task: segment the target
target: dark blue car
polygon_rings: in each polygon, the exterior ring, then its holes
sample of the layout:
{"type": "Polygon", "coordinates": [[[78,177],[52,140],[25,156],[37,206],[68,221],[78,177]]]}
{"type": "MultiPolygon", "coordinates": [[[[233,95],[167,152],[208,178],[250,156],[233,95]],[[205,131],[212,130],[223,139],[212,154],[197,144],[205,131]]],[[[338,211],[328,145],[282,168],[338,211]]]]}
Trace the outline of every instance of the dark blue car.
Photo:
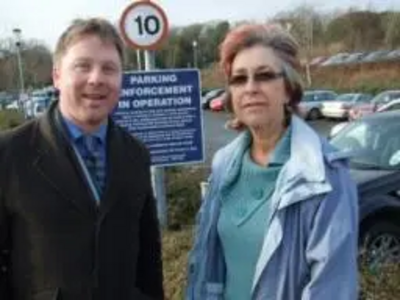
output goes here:
{"type": "Polygon", "coordinates": [[[349,124],[339,131],[330,141],[334,146],[342,151],[348,151],[352,156],[350,161],[351,173],[358,186],[360,214],[360,248],[370,264],[375,265],[383,263],[400,263],[400,111],[392,111],[367,116],[349,124]]]}

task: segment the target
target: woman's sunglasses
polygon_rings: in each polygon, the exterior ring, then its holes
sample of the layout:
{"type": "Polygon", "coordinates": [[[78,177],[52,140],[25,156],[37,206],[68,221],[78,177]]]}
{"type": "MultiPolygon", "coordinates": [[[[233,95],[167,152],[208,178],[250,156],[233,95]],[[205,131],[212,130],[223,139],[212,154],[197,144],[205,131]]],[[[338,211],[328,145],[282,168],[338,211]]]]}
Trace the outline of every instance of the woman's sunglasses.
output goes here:
{"type": "MultiPolygon", "coordinates": [[[[254,82],[259,83],[265,83],[270,82],[282,77],[284,73],[280,72],[278,73],[270,71],[264,71],[266,72],[261,72],[253,74],[253,78],[254,82]]],[[[229,80],[229,85],[234,86],[241,86],[246,84],[250,78],[252,76],[250,76],[246,74],[240,74],[232,76],[229,80]]]]}

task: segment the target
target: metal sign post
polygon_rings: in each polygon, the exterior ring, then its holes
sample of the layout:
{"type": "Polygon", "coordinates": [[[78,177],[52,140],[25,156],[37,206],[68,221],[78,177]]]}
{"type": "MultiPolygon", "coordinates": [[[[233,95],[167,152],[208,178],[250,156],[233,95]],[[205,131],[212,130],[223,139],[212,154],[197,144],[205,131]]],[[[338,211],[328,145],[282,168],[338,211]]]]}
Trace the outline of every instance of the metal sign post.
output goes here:
{"type": "MultiPolygon", "coordinates": [[[[151,169],[152,181],[154,193],[157,201],[157,208],[159,221],[161,226],[164,227],[167,225],[167,208],[165,186],[165,172],[163,167],[156,167],[152,166],[151,169]]],[[[155,57],[154,53],[150,50],[145,50],[145,71],[149,71],[155,69],[155,57]]]]}
{"type": "Polygon", "coordinates": [[[137,68],[138,70],[142,70],[143,69],[142,66],[141,54],[141,50],[137,49],[136,52],[137,68]]]}
{"type": "MultiPolygon", "coordinates": [[[[125,9],[120,20],[120,27],[124,40],[134,49],[141,50],[145,50],[145,70],[148,71],[155,69],[155,61],[154,54],[151,50],[156,49],[161,42],[166,38],[168,31],[168,21],[164,12],[161,7],[149,1],[139,1],[132,4],[125,9]]],[[[164,177],[164,169],[161,167],[152,167],[152,181],[154,193],[157,200],[157,206],[160,225],[164,228],[167,224],[167,210],[165,188],[164,177]]]]}

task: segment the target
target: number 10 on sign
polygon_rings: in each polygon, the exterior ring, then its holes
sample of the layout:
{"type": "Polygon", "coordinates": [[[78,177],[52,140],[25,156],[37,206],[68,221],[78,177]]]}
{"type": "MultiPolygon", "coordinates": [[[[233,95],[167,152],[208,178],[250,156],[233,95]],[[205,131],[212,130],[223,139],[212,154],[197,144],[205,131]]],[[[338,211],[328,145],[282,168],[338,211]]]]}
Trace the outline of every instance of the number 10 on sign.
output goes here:
{"type": "Polygon", "coordinates": [[[135,20],[134,20],[138,29],[138,33],[140,36],[151,35],[155,35],[159,33],[160,31],[160,19],[159,19],[153,15],[143,16],[138,15],[140,16],[137,16],[135,20]]]}
{"type": "Polygon", "coordinates": [[[120,20],[120,29],[123,37],[130,46],[136,49],[153,50],[157,48],[160,43],[166,38],[168,31],[168,22],[164,11],[157,5],[149,1],[139,1],[141,2],[136,2],[129,6],[125,9],[120,20]]]}

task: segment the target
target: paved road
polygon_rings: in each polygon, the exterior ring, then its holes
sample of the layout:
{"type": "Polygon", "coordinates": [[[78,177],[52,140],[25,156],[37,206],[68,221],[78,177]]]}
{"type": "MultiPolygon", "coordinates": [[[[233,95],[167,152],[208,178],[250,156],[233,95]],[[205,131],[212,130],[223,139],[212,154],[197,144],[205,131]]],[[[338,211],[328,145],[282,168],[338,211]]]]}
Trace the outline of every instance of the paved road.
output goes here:
{"type": "MultiPolygon", "coordinates": [[[[204,111],[204,121],[205,139],[206,147],[205,145],[206,155],[206,163],[209,164],[215,151],[226,144],[230,141],[237,135],[234,131],[224,128],[225,123],[229,116],[228,114],[219,112],[204,111]]],[[[337,122],[326,120],[319,120],[317,121],[310,122],[310,125],[314,128],[322,135],[327,136],[330,130],[337,122]]]]}

